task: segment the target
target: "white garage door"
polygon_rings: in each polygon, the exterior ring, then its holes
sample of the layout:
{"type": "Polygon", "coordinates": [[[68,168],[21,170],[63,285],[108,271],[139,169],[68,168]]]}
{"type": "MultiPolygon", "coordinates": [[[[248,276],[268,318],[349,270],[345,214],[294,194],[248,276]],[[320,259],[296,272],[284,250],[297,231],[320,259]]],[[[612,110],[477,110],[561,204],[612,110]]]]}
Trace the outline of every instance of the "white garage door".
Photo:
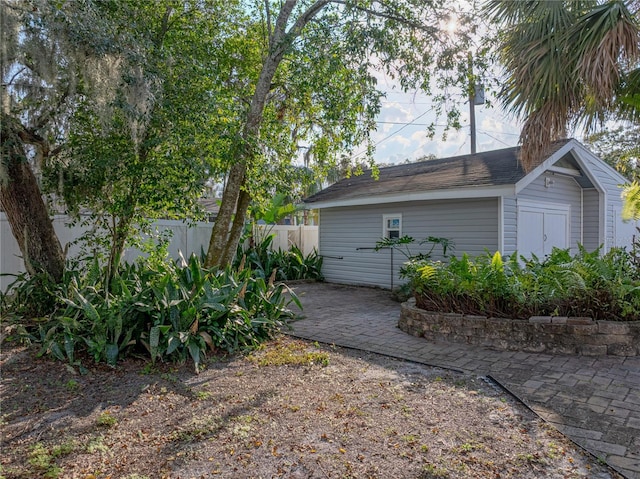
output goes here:
{"type": "Polygon", "coordinates": [[[551,253],[553,247],[565,249],[569,247],[569,228],[570,208],[565,205],[556,205],[525,203],[523,204],[519,202],[518,209],[517,236],[517,249],[519,254],[529,258],[533,254],[541,259],[551,253]]]}

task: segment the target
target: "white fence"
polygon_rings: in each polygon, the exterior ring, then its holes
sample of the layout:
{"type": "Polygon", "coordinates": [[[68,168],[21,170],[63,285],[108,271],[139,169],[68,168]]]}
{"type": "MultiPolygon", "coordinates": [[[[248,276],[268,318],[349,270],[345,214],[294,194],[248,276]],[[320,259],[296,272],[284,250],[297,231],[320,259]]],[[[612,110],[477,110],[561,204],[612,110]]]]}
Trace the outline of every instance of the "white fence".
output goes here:
{"type": "MultiPolygon", "coordinates": [[[[199,254],[207,250],[213,223],[200,222],[190,225],[181,221],[169,220],[159,220],[153,224],[158,231],[168,230],[172,231],[172,237],[169,246],[169,253],[173,259],[178,259],[181,252],[187,259],[192,253],[199,254]]],[[[313,226],[262,225],[256,227],[255,235],[260,238],[267,234],[275,234],[271,249],[278,249],[287,250],[292,245],[296,245],[306,255],[318,247],[318,226],[313,226]]],[[[5,213],[0,213],[0,274],[17,274],[25,270],[18,244],[13,236],[5,213]]],[[[72,243],[86,232],[90,228],[83,226],[69,226],[69,217],[62,215],[56,215],[53,219],[53,225],[63,248],[67,248],[67,257],[71,258],[79,254],[79,246],[72,243]]],[[[141,252],[135,249],[128,249],[124,255],[124,260],[130,262],[139,256],[141,252]]],[[[6,287],[15,279],[10,276],[0,276],[0,291],[5,291],[6,287]]]]}
{"type": "Polygon", "coordinates": [[[287,250],[294,245],[298,247],[302,252],[306,256],[311,253],[314,249],[318,249],[318,226],[267,225],[257,225],[254,230],[254,236],[257,242],[266,236],[271,234],[275,235],[271,245],[272,250],[287,250]]]}

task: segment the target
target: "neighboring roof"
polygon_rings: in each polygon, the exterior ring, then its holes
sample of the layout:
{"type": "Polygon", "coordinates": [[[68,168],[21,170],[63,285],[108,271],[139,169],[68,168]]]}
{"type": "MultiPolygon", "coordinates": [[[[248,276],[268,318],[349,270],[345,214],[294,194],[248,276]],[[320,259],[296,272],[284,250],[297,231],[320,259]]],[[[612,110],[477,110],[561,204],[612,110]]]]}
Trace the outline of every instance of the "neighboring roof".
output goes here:
{"type": "MultiPolygon", "coordinates": [[[[380,168],[378,180],[372,177],[370,170],[366,170],[363,174],[344,179],[305,199],[305,204],[312,208],[317,204],[324,204],[369,197],[378,197],[387,195],[408,194],[429,191],[469,188],[498,187],[506,185],[513,185],[526,176],[518,159],[520,147],[513,147],[504,149],[472,154],[380,168]]],[[[552,155],[571,140],[563,140],[554,143],[548,152],[547,157],[552,155]]]]}
{"type": "Polygon", "coordinates": [[[217,216],[218,212],[219,212],[221,199],[219,198],[199,198],[198,202],[203,211],[211,215],[217,216]]]}

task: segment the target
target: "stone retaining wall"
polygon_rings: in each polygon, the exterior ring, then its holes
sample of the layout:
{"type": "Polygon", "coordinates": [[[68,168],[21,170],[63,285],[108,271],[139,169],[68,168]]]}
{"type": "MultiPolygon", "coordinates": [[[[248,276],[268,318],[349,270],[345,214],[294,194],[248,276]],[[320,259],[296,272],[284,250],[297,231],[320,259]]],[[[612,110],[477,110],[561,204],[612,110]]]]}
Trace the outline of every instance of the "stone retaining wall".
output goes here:
{"type": "Polygon", "coordinates": [[[590,356],[608,355],[623,356],[640,356],[640,322],[626,322],[594,321],[590,318],[554,317],[532,317],[528,320],[519,320],[426,311],[416,307],[414,298],[402,304],[398,328],[410,334],[432,340],[460,342],[491,347],[502,350],[516,350],[530,352],[540,352],[574,354],[590,356]]]}

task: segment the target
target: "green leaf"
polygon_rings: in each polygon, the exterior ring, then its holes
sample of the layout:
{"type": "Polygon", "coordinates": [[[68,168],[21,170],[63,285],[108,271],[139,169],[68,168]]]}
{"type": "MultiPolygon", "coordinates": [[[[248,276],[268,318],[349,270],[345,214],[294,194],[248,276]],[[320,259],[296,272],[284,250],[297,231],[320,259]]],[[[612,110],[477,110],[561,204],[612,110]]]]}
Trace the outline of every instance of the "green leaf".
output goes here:
{"type": "Polygon", "coordinates": [[[49,346],[49,349],[54,356],[55,357],[60,360],[63,361],[65,360],[65,356],[62,350],[57,342],[52,341],[49,346]]]}
{"type": "Polygon", "coordinates": [[[107,364],[115,368],[118,358],[119,354],[119,349],[118,344],[110,343],[105,345],[105,355],[107,364]]]}
{"type": "Polygon", "coordinates": [[[149,342],[151,358],[153,363],[155,363],[155,360],[158,354],[158,349],[160,337],[160,329],[158,326],[154,326],[150,329],[149,336],[149,342]]]}
{"type": "Polygon", "coordinates": [[[214,310],[220,312],[224,312],[228,310],[228,308],[225,304],[217,303],[206,302],[201,305],[202,310],[203,309],[209,309],[214,310]]]}
{"type": "Polygon", "coordinates": [[[170,355],[182,344],[180,340],[177,335],[174,334],[169,337],[167,345],[166,356],[170,355]]]}
{"type": "Polygon", "coordinates": [[[502,257],[499,251],[496,251],[492,258],[491,263],[492,266],[494,270],[502,272],[504,269],[504,265],[502,259],[502,257]]]}
{"type": "Polygon", "coordinates": [[[72,363],[74,362],[75,340],[71,335],[65,333],[64,338],[64,343],[66,355],[69,362],[72,363]]]}
{"type": "Polygon", "coordinates": [[[76,299],[79,303],[85,315],[91,322],[96,323],[100,321],[100,316],[95,308],[80,292],[76,291],[75,294],[76,299]]]}
{"type": "Polygon", "coordinates": [[[194,362],[196,372],[198,372],[199,362],[200,364],[200,359],[201,349],[199,345],[196,341],[189,341],[188,346],[188,350],[194,362]]]}

